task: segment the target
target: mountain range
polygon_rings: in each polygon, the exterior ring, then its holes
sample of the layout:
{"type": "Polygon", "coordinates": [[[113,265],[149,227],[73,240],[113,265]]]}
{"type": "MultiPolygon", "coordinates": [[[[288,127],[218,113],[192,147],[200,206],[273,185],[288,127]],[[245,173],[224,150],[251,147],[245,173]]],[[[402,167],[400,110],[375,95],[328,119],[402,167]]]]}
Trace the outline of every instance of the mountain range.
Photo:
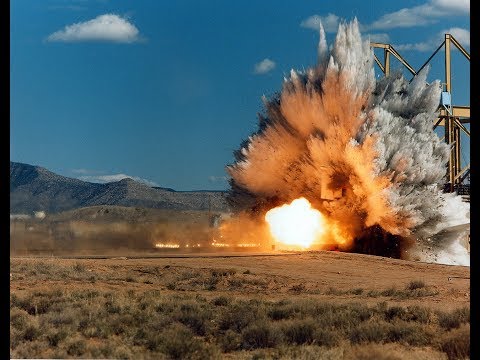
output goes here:
{"type": "Polygon", "coordinates": [[[227,191],[176,191],[171,189],[158,187],[151,187],[143,183],[127,178],[115,182],[105,183],[93,183],[58,175],[42,167],[16,162],[10,162],[10,214],[30,214],[36,211],[44,211],[48,213],[55,213],[85,207],[103,205],[113,205],[131,207],[180,210],[198,210],[229,211],[226,199],[227,191]]]}

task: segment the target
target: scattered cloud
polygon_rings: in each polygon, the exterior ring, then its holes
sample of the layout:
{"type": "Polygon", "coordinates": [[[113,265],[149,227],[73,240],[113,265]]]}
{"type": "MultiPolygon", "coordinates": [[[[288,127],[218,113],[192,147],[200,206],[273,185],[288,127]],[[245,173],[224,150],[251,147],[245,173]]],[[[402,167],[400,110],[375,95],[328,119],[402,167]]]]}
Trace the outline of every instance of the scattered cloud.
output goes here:
{"type": "Polygon", "coordinates": [[[70,171],[74,174],[84,175],[88,174],[97,173],[102,173],[94,170],[93,170],[81,168],[77,168],[79,169],[73,169],[70,171]]]}
{"type": "Polygon", "coordinates": [[[451,28],[446,30],[442,33],[442,37],[445,33],[449,33],[464,47],[470,47],[470,32],[469,30],[455,27],[456,28],[451,28]]]}
{"type": "MultiPolygon", "coordinates": [[[[405,44],[401,44],[395,45],[395,49],[403,51],[420,51],[422,52],[433,51],[441,44],[444,39],[445,32],[451,34],[463,47],[468,49],[470,46],[470,31],[465,29],[459,28],[451,28],[440,32],[430,39],[426,41],[422,42],[405,44]]],[[[455,49],[454,45],[451,49],[455,49]]]]}
{"type": "Polygon", "coordinates": [[[223,182],[228,180],[228,177],[226,176],[215,176],[211,175],[213,176],[209,176],[209,181],[212,182],[223,182]]]}
{"type": "MultiPolygon", "coordinates": [[[[368,25],[360,24],[360,30],[363,32],[375,30],[383,30],[397,28],[424,26],[438,22],[441,18],[445,18],[455,16],[470,16],[470,0],[431,0],[423,4],[409,8],[403,8],[397,11],[385,14],[375,21],[368,25]]],[[[335,33],[338,29],[338,25],[342,19],[338,16],[329,12],[326,16],[316,15],[312,15],[301,22],[300,26],[318,31],[321,22],[326,33],[335,33]]],[[[373,40],[371,41],[384,42],[386,34],[371,34],[383,37],[383,40],[373,40]]],[[[419,48],[423,48],[423,45],[418,44],[419,48]]]]}
{"type": "Polygon", "coordinates": [[[388,34],[386,33],[374,33],[370,34],[367,34],[363,36],[364,38],[368,39],[372,42],[383,43],[388,43],[390,42],[390,38],[388,34]]]}
{"type": "Polygon", "coordinates": [[[432,0],[427,3],[410,8],[404,8],[395,12],[389,13],[384,15],[366,27],[371,30],[424,26],[430,24],[438,22],[441,17],[450,17],[456,15],[470,15],[470,0],[432,0]]]}
{"type": "Polygon", "coordinates": [[[257,74],[264,74],[269,72],[275,68],[276,64],[275,62],[267,58],[265,58],[265,59],[258,63],[254,65],[254,73],[257,74]]]}
{"type": "Polygon", "coordinates": [[[79,176],[78,179],[89,182],[100,183],[106,183],[119,181],[126,178],[129,178],[135,181],[143,183],[149,186],[159,186],[158,184],[152,181],[138,177],[124,174],[113,174],[109,175],[87,175],[79,176]]]}
{"type": "Polygon", "coordinates": [[[71,25],[67,25],[64,29],[54,32],[47,37],[47,41],[56,42],[71,42],[94,41],[106,41],[122,43],[131,43],[140,41],[139,30],[126,19],[114,14],[105,14],[88,21],[76,23],[71,25]]]}
{"type": "Polygon", "coordinates": [[[315,15],[309,17],[301,22],[300,26],[306,28],[312,29],[318,32],[321,21],[323,26],[326,33],[332,33],[337,32],[340,19],[337,15],[329,13],[327,16],[323,16],[315,15]]]}

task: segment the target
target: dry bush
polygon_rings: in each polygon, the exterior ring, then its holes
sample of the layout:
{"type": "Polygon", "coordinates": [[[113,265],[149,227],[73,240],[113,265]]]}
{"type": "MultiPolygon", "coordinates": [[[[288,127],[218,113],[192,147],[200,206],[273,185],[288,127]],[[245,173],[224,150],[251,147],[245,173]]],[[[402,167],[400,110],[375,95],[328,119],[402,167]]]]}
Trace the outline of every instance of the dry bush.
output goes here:
{"type": "Polygon", "coordinates": [[[219,338],[220,345],[223,351],[227,353],[233,351],[235,351],[241,349],[242,343],[242,336],[238,333],[234,331],[229,329],[221,336],[219,338]]]}
{"type": "Polygon", "coordinates": [[[386,322],[382,321],[371,321],[365,322],[359,324],[355,327],[349,332],[349,340],[354,344],[374,342],[378,343],[383,342],[388,340],[389,334],[392,328],[392,325],[386,322]]]}
{"type": "MultiPolygon", "coordinates": [[[[111,272],[98,273],[99,278],[124,281],[125,290],[114,292],[87,284],[82,290],[67,290],[23,291],[22,295],[10,294],[10,357],[38,358],[105,358],[206,359],[226,357],[241,358],[263,357],[281,359],[319,359],[350,354],[361,359],[369,348],[380,359],[396,356],[409,347],[413,349],[428,348],[434,352],[438,350],[451,359],[459,359],[468,355],[470,312],[467,307],[444,313],[420,306],[389,306],[385,301],[372,306],[360,303],[342,303],[326,302],[309,295],[298,295],[275,302],[259,296],[248,296],[237,299],[227,293],[232,280],[239,281],[241,288],[248,288],[261,279],[251,274],[244,274],[233,269],[201,270],[197,275],[185,268],[144,266],[140,275],[130,268],[114,264],[111,272]],[[155,289],[146,291],[125,281],[130,275],[136,282],[150,276],[156,283],[155,289]],[[216,279],[215,285],[222,290],[215,293],[204,291],[210,279],[216,279]],[[178,287],[189,291],[169,291],[164,288],[170,281],[177,282],[178,287]],[[378,345],[397,344],[400,351],[378,345]]],[[[49,276],[63,282],[62,276],[68,275],[67,279],[81,279],[84,273],[89,275],[88,263],[77,262],[69,267],[42,260],[36,266],[32,260],[14,264],[15,275],[22,276],[35,272],[31,279],[41,281],[49,276]]],[[[412,289],[394,290],[405,294],[428,290],[428,286],[414,285],[412,289]]],[[[349,293],[365,294],[367,292],[353,289],[349,293]]]]}
{"type": "Polygon", "coordinates": [[[283,335],[280,329],[276,326],[272,324],[265,320],[258,320],[244,328],[242,332],[242,337],[243,341],[242,346],[244,349],[248,349],[267,348],[275,347],[281,344],[283,340],[283,335]]]}
{"type": "Polygon", "coordinates": [[[293,344],[299,345],[304,344],[311,344],[315,339],[315,335],[317,331],[317,323],[312,319],[304,319],[300,320],[294,320],[282,323],[282,331],[284,335],[286,342],[293,344]]]}
{"type": "Polygon", "coordinates": [[[68,355],[73,356],[71,357],[77,358],[83,355],[84,355],[87,350],[87,346],[85,340],[81,338],[76,338],[68,341],[66,345],[66,347],[68,355]]]}
{"type": "Polygon", "coordinates": [[[414,290],[419,289],[427,287],[426,286],[425,282],[420,280],[414,280],[410,282],[409,282],[406,287],[406,290],[414,290]]]}
{"type": "Polygon", "coordinates": [[[212,300],[212,304],[216,306],[226,306],[230,304],[231,303],[231,299],[228,297],[224,296],[220,296],[218,297],[217,297],[212,300]]]}
{"type": "Polygon", "coordinates": [[[441,311],[437,312],[438,321],[440,326],[445,329],[449,330],[460,327],[461,324],[470,323],[470,309],[466,307],[457,309],[451,312],[443,312],[441,311]]]}
{"type": "Polygon", "coordinates": [[[222,310],[219,320],[219,329],[225,331],[229,329],[239,332],[252,323],[258,320],[260,320],[266,317],[264,305],[258,301],[239,301],[232,304],[229,307],[222,310]]]}
{"type": "Polygon", "coordinates": [[[459,360],[470,359],[470,325],[462,325],[462,326],[447,333],[441,338],[440,344],[440,348],[443,352],[447,354],[449,360],[459,360]]]}
{"type": "Polygon", "coordinates": [[[158,340],[158,346],[160,350],[172,359],[196,359],[200,360],[207,359],[220,359],[220,351],[215,345],[204,342],[194,337],[194,335],[188,328],[181,324],[175,323],[161,333],[160,334],[158,340]]]}
{"type": "Polygon", "coordinates": [[[267,312],[268,317],[273,320],[278,321],[276,320],[281,320],[288,319],[294,316],[295,312],[295,307],[293,306],[292,305],[290,301],[281,301],[274,303],[269,306],[267,312]]]}
{"type": "Polygon", "coordinates": [[[372,343],[359,346],[354,346],[346,351],[345,354],[344,360],[373,360],[371,359],[380,360],[403,360],[404,358],[396,351],[391,349],[387,349],[383,346],[372,343]]]}
{"type": "Polygon", "coordinates": [[[177,311],[172,314],[172,318],[177,321],[189,327],[196,335],[203,336],[206,334],[212,319],[212,312],[207,306],[203,306],[197,302],[189,301],[181,304],[177,311]]]}
{"type": "Polygon", "coordinates": [[[414,346],[424,346],[432,344],[434,339],[435,335],[430,329],[420,324],[410,322],[400,321],[392,322],[392,327],[389,329],[387,337],[387,342],[394,342],[405,343],[414,346]]]}

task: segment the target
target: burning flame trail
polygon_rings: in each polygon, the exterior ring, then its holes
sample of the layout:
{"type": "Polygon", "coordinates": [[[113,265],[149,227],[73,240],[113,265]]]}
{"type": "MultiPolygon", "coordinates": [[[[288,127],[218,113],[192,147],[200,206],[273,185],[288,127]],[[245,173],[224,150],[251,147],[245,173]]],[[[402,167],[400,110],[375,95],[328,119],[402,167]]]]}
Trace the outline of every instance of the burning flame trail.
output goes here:
{"type": "MultiPolygon", "coordinates": [[[[347,250],[397,257],[405,256],[403,250],[413,242],[418,245],[447,226],[452,206],[455,205],[457,224],[468,223],[469,205],[461,202],[457,195],[443,193],[442,189],[449,150],[448,145],[440,140],[432,128],[439,102],[441,90],[440,81],[427,83],[427,69],[422,70],[410,83],[399,71],[377,81],[374,76],[373,53],[368,40],[362,40],[357,19],[349,23],[340,23],[333,47],[328,49],[323,28],[321,24],[317,66],[302,72],[292,70],[289,78],[285,78],[281,93],[269,99],[263,98],[265,110],[259,117],[259,128],[234,152],[235,162],[227,167],[231,186],[228,200],[237,213],[247,213],[261,224],[264,216],[269,210],[303,197],[311,202],[313,208],[320,212],[328,226],[323,236],[340,244],[347,250]]],[[[297,239],[300,231],[297,226],[297,239]]]]}

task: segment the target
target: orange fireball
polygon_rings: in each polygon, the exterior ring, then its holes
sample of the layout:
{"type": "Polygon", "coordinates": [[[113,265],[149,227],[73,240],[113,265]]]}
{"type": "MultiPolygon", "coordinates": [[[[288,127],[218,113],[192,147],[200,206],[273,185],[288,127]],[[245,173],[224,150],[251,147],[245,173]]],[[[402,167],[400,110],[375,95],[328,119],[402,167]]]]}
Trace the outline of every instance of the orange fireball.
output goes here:
{"type": "Polygon", "coordinates": [[[311,207],[310,201],[302,197],[292,201],[290,204],[286,204],[269,210],[265,215],[265,219],[269,226],[271,234],[276,242],[284,245],[306,249],[310,248],[312,244],[318,240],[326,232],[326,221],[323,215],[317,210],[311,207]]]}

